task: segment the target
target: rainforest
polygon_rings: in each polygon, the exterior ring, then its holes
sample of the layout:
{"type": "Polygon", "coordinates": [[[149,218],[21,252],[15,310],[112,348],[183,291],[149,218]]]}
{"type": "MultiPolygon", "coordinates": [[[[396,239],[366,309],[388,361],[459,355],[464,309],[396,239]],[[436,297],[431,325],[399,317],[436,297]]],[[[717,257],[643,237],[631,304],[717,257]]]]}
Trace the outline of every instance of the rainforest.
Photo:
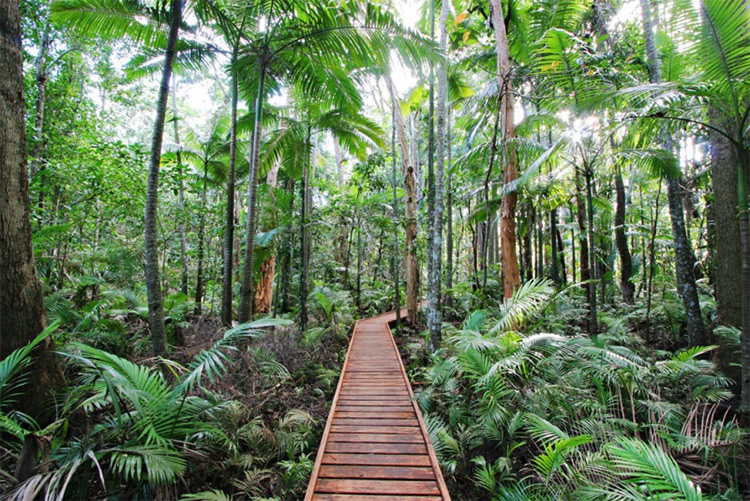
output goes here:
{"type": "Polygon", "coordinates": [[[750,500],[750,2],[743,0],[0,0],[0,498],[12,500],[540,500],[750,500]]]}

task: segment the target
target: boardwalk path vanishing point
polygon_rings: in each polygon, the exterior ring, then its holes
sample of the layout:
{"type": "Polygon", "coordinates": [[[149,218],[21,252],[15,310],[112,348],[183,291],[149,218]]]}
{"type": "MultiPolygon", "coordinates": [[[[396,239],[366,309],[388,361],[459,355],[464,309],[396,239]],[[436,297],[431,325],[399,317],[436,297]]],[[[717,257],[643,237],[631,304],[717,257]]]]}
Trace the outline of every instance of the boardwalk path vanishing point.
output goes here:
{"type": "Polygon", "coordinates": [[[306,494],[305,500],[330,501],[338,500],[381,501],[427,501],[450,500],[437,460],[406,374],[388,323],[395,321],[395,311],[387,314],[358,321],[355,327],[306,494]]]}

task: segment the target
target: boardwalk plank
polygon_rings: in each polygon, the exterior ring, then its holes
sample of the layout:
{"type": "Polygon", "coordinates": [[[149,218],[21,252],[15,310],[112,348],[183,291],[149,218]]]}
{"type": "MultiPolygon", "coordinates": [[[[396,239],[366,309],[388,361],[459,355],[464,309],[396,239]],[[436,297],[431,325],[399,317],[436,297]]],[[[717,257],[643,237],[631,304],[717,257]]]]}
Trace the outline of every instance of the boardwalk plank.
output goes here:
{"type": "Polygon", "coordinates": [[[433,501],[450,499],[423,421],[417,407],[396,346],[387,323],[395,318],[394,313],[359,321],[355,327],[306,494],[305,501],[433,501]]]}

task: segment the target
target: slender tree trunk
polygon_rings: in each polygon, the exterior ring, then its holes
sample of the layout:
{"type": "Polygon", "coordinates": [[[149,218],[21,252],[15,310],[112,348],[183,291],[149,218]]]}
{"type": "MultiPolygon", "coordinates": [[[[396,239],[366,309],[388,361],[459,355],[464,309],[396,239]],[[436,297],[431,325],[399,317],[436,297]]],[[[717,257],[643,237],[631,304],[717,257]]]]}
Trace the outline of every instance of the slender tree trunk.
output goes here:
{"type": "MultiPolygon", "coordinates": [[[[679,179],[673,178],[666,178],[667,196],[674,244],[677,285],[686,312],[688,340],[691,346],[702,345],[706,344],[707,338],[702,318],[695,276],[695,258],[687,235],[684,217],[679,179]]],[[[658,56],[654,38],[651,17],[651,10],[649,0],[641,0],[642,20],[644,31],[644,38],[649,65],[651,83],[658,83],[662,82],[658,56]]],[[[671,138],[664,134],[665,147],[671,148],[671,138]]]]}
{"type": "MultiPolygon", "coordinates": [[[[432,242],[430,250],[432,257],[428,280],[429,285],[428,294],[428,327],[430,334],[430,343],[434,350],[441,346],[442,338],[442,296],[441,292],[442,278],[442,239],[444,200],[445,145],[446,113],[447,62],[441,61],[438,71],[436,153],[432,242]]],[[[439,42],[442,56],[447,58],[447,36],[448,2],[442,1],[439,42]]]]}
{"type": "Polygon", "coordinates": [[[615,182],[616,200],[615,223],[615,235],[616,245],[620,259],[621,276],[620,277],[620,289],[624,302],[629,305],[633,304],[634,299],[635,287],[632,281],[632,257],[630,253],[627,239],[625,218],[626,220],[627,200],[622,175],[621,167],[618,162],[615,167],[615,182]]]}
{"type": "Polygon", "coordinates": [[[562,278],[562,284],[565,285],[567,284],[567,273],[565,259],[564,250],[564,246],[561,234],[561,232],[558,227],[555,237],[557,241],[557,246],[559,254],[560,260],[559,258],[561,268],[562,278]]]}
{"type": "MultiPolygon", "coordinates": [[[[32,153],[31,170],[30,174],[32,179],[35,177],[42,167],[42,158],[44,146],[44,137],[43,133],[45,114],[46,83],[48,78],[46,67],[46,57],[51,42],[49,14],[48,9],[45,18],[43,32],[38,54],[35,59],[35,79],[37,87],[37,93],[35,107],[33,148],[32,153]]],[[[40,185],[40,201],[43,201],[43,191],[40,185]]]]}
{"type": "MultiPolygon", "coordinates": [[[[307,324],[307,308],[309,261],[309,237],[308,218],[307,214],[309,201],[309,190],[311,162],[310,155],[305,155],[300,193],[301,197],[300,224],[300,268],[301,266],[299,290],[300,332],[304,332],[307,324]]],[[[308,125],[306,137],[305,152],[311,143],[311,129],[308,125]]]]}
{"type": "Polygon", "coordinates": [[[396,89],[391,77],[387,76],[387,82],[394,108],[398,133],[404,178],[405,196],[406,242],[406,255],[405,262],[407,287],[406,287],[408,319],[409,323],[415,327],[418,323],[418,315],[419,268],[417,256],[417,191],[416,170],[412,159],[410,159],[406,129],[402,115],[398,106],[398,99],[396,89]]]}
{"type": "MultiPolygon", "coordinates": [[[[281,272],[284,279],[281,286],[281,308],[282,312],[288,312],[290,308],[289,293],[289,288],[291,283],[292,253],[293,232],[292,234],[291,223],[285,232],[286,236],[286,242],[284,246],[284,253],[282,257],[281,272]]],[[[292,213],[294,208],[295,184],[295,179],[288,179],[286,183],[286,189],[290,196],[289,209],[292,213]]]]}
{"type": "Polygon", "coordinates": [[[203,185],[201,195],[201,210],[198,234],[198,260],[195,298],[196,306],[195,311],[197,315],[202,311],[202,304],[204,293],[204,254],[205,224],[207,205],[207,187],[208,165],[208,159],[205,159],[204,164],[203,185]]]}
{"type": "Polygon", "coordinates": [[[157,228],[158,206],[159,173],[166,112],[172,68],[182,15],[183,0],[171,0],[170,23],[161,82],[159,91],[152,143],[147,188],[145,215],[145,266],[149,316],[153,353],[158,356],[162,355],[166,352],[167,344],[164,318],[162,293],[160,285],[159,270],[158,235],[157,228]]]}
{"type": "Polygon", "coordinates": [[[646,313],[647,335],[647,340],[649,340],[651,327],[650,320],[653,292],[653,278],[655,271],[655,243],[658,226],[658,222],[660,207],[660,201],[662,185],[660,178],[655,205],[651,220],[651,225],[650,238],[648,250],[648,258],[649,268],[646,277],[646,292],[647,298],[646,313]]]}
{"type": "Polygon", "coordinates": [[[257,214],[257,199],[260,145],[262,134],[262,112],[264,100],[264,85],[266,73],[266,64],[264,60],[260,65],[259,74],[258,92],[256,97],[254,122],[248,191],[248,209],[247,218],[244,266],[242,278],[241,294],[238,317],[240,323],[247,322],[251,318],[253,302],[253,270],[254,248],[257,214]]]}
{"type": "Polygon", "coordinates": [[[451,120],[450,101],[446,111],[447,115],[446,128],[447,179],[446,194],[446,221],[447,225],[446,244],[446,256],[447,258],[445,283],[446,281],[446,306],[450,309],[453,303],[452,291],[453,285],[454,263],[453,253],[454,245],[453,222],[453,183],[451,155],[451,120]]]}
{"type": "Polygon", "coordinates": [[[177,89],[177,79],[175,78],[173,82],[172,102],[173,112],[173,127],[174,141],[178,148],[176,153],[178,176],[178,231],[180,238],[181,278],[181,292],[187,296],[188,292],[187,242],[186,229],[184,219],[185,212],[184,195],[184,185],[182,155],[180,148],[180,140],[178,124],[177,89]]]}
{"type": "MultiPolygon", "coordinates": [[[[596,280],[597,276],[596,272],[597,266],[594,225],[593,192],[593,170],[592,166],[585,164],[586,201],[589,254],[589,259],[588,268],[592,282],[596,280]]],[[[589,289],[589,334],[593,336],[597,333],[598,328],[597,313],[597,301],[595,284],[591,283],[589,289]]]]}
{"type": "MultiPolygon", "coordinates": [[[[491,0],[492,17],[496,35],[497,55],[498,88],[502,94],[503,104],[503,130],[505,166],[503,183],[507,186],[518,178],[518,167],[515,149],[510,143],[511,139],[515,137],[514,114],[514,102],[508,39],[503,18],[501,0],[491,0]]],[[[516,252],[516,213],[517,193],[513,192],[503,196],[501,203],[500,230],[501,244],[501,254],[503,269],[503,286],[505,298],[510,298],[521,283],[516,252]]]]}
{"type": "Polygon", "coordinates": [[[550,233],[551,255],[551,271],[552,279],[555,284],[560,284],[559,264],[558,245],[556,235],[557,237],[557,208],[552,208],[550,215],[550,233]]]}
{"type": "MultiPolygon", "coordinates": [[[[28,187],[27,156],[21,32],[21,19],[17,0],[0,2],[0,69],[0,129],[0,341],[0,360],[32,341],[47,325],[42,286],[36,271],[32,241],[28,187]]],[[[54,342],[49,338],[34,351],[34,360],[28,384],[21,388],[16,409],[28,413],[44,425],[49,421],[43,412],[51,389],[65,385],[64,377],[58,360],[54,352],[54,342]]]]}
{"type": "MultiPolygon", "coordinates": [[[[226,198],[227,204],[225,216],[225,228],[223,250],[223,269],[221,323],[226,326],[231,326],[232,318],[232,308],[233,300],[232,296],[233,268],[235,209],[235,186],[237,143],[237,123],[238,89],[237,75],[233,73],[231,80],[230,140],[229,163],[229,174],[227,180],[226,198]]],[[[236,61],[236,51],[231,60],[236,61]]]]}
{"type": "MultiPolygon", "coordinates": [[[[575,166],[576,207],[577,219],[579,230],[580,258],[579,261],[581,282],[584,282],[584,290],[586,291],[587,301],[590,301],[590,297],[594,290],[593,284],[590,283],[591,277],[589,257],[589,240],[587,236],[586,213],[586,206],[581,179],[579,166],[575,166]]],[[[591,321],[587,319],[587,324],[591,321]]],[[[589,326],[589,332],[592,327],[589,326]]]]}
{"type": "Polygon", "coordinates": [[[485,213],[484,221],[481,222],[480,230],[478,233],[481,237],[481,245],[479,246],[481,254],[482,270],[482,287],[486,289],[487,283],[489,263],[488,254],[488,250],[490,239],[490,226],[492,223],[492,213],[489,200],[490,185],[497,149],[497,138],[499,131],[500,118],[502,105],[502,99],[499,98],[494,124],[493,131],[492,142],[490,146],[490,155],[489,164],[484,179],[483,191],[482,191],[485,213]]]}
{"type": "Polygon", "coordinates": [[[401,319],[400,280],[399,239],[399,234],[400,216],[398,207],[397,186],[397,170],[396,159],[397,155],[396,150],[396,116],[395,99],[391,107],[392,114],[391,149],[392,163],[391,167],[392,181],[392,190],[393,236],[394,236],[392,262],[392,269],[394,293],[394,309],[396,313],[396,327],[398,329],[401,319]]]}

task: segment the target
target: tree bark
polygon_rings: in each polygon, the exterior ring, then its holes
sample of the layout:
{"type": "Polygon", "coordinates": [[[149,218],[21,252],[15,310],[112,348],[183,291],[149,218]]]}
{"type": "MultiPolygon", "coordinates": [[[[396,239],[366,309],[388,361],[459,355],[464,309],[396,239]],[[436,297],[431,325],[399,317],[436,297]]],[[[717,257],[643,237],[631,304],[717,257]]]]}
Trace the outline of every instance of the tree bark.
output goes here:
{"type": "Polygon", "coordinates": [[[626,228],[626,217],[627,203],[625,190],[622,175],[621,167],[618,162],[615,167],[615,182],[616,200],[615,223],[615,235],[616,245],[620,259],[620,289],[624,302],[629,305],[633,305],[634,299],[635,287],[632,281],[632,258],[627,241],[626,228]]]}
{"type": "MultiPolygon", "coordinates": [[[[226,198],[227,204],[225,216],[225,228],[223,248],[223,270],[222,293],[221,321],[224,326],[231,326],[232,318],[232,280],[234,244],[234,219],[236,161],[237,151],[237,123],[238,89],[237,76],[233,73],[231,80],[230,140],[229,163],[229,174],[227,179],[226,198]]],[[[233,54],[233,60],[237,57],[233,54]]]]}
{"type": "MultiPolygon", "coordinates": [[[[0,75],[0,182],[0,360],[32,341],[47,325],[42,286],[36,271],[32,241],[28,184],[25,114],[21,33],[21,22],[18,1],[0,1],[0,66],[3,70],[0,75]]],[[[54,342],[48,338],[33,352],[34,360],[29,383],[24,386],[16,408],[31,415],[43,424],[49,422],[44,414],[45,405],[51,389],[62,386],[65,382],[59,361],[54,353],[54,342]]]]}
{"type": "Polygon", "coordinates": [[[253,301],[253,273],[254,245],[257,215],[257,198],[260,144],[262,135],[262,111],[264,100],[264,87],[266,72],[266,65],[263,60],[260,65],[258,91],[256,98],[254,122],[248,191],[248,208],[245,241],[245,251],[238,319],[241,324],[251,319],[253,301]]]}
{"type": "Polygon", "coordinates": [[[167,347],[166,332],[164,320],[163,301],[159,275],[159,255],[157,247],[158,234],[157,229],[159,177],[160,163],[167,104],[176,45],[182,16],[183,0],[171,0],[170,23],[161,82],[159,91],[152,143],[147,188],[145,215],[145,266],[149,316],[153,353],[157,356],[164,355],[167,347]]]}
{"type": "MultiPolygon", "coordinates": [[[[588,240],[589,249],[588,252],[589,258],[588,269],[592,281],[596,280],[597,276],[596,272],[597,264],[594,225],[593,192],[593,167],[585,163],[584,168],[586,188],[586,201],[588,240]]],[[[589,322],[588,329],[591,336],[595,335],[598,329],[596,288],[594,283],[591,283],[588,289],[589,295],[589,322]]]]}
{"type": "MultiPolygon", "coordinates": [[[[311,160],[310,155],[306,155],[305,161],[303,167],[303,171],[301,187],[300,236],[300,277],[299,292],[300,332],[304,332],[307,324],[307,309],[309,262],[309,226],[308,215],[310,200],[309,191],[311,160]]],[[[304,150],[307,151],[307,147],[311,144],[311,130],[309,125],[308,125],[304,150]]],[[[315,151],[311,151],[311,155],[315,155],[315,151]]]]}
{"type": "Polygon", "coordinates": [[[446,258],[447,256],[445,281],[446,283],[446,306],[450,309],[453,303],[453,298],[452,294],[454,269],[454,260],[453,256],[454,248],[453,219],[453,178],[451,170],[452,166],[451,157],[451,123],[450,100],[448,96],[448,104],[446,112],[446,150],[447,161],[446,204],[446,222],[447,226],[446,237],[446,258]]]}
{"type": "MultiPolygon", "coordinates": [[[[500,0],[491,0],[492,18],[495,30],[497,51],[497,67],[498,87],[503,99],[503,131],[505,162],[504,177],[503,181],[506,186],[518,178],[518,167],[515,148],[510,145],[510,140],[515,137],[514,112],[514,97],[511,76],[509,45],[500,0]]],[[[501,202],[500,221],[501,255],[503,270],[503,287],[505,299],[510,298],[521,283],[516,252],[516,216],[517,192],[504,195],[501,202]]]]}
{"type": "MultiPolygon", "coordinates": [[[[674,244],[677,287],[682,300],[686,315],[688,340],[691,346],[702,345],[706,344],[706,335],[701,312],[695,276],[695,259],[686,231],[679,178],[666,178],[668,203],[674,244]]],[[[658,83],[662,81],[658,56],[654,39],[651,17],[651,8],[649,0],[641,0],[642,21],[651,82],[658,83]]],[[[672,149],[671,138],[663,132],[665,148],[672,149]]]]}
{"type": "MultiPolygon", "coordinates": [[[[432,243],[430,247],[431,259],[431,266],[428,280],[429,284],[428,293],[428,327],[430,334],[430,342],[433,349],[440,347],[442,339],[442,296],[441,292],[442,278],[442,239],[444,200],[445,145],[446,113],[447,63],[442,59],[438,69],[436,152],[434,194],[434,202],[432,230],[432,243]]],[[[440,51],[444,58],[447,57],[447,36],[448,2],[442,1],[439,42],[440,51]]]]}
{"type": "Polygon", "coordinates": [[[406,228],[405,237],[406,255],[405,262],[407,286],[406,291],[407,299],[408,322],[415,327],[418,323],[418,315],[419,266],[417,256],[417,192],[416,169],[409,153],[406,127],[398,103],[397,92],[389,74],[386,78],[393,105],[396,110],[395,115],[398,132],[405,191],[405,210],[406,228]]]}
{"type": "Polygon", "coordinates": [[[184,186],[182,156],[180,149],[180,140],[178,124],[177,91],[177,79],[175,78],[173,84],[172,100],[173,114],[173,128],[174,140],[178,148],[176,154],[179,181],[178,186],[178,231],[180,239],[181,279],[181,292],[187,296],[188,292],[187,242],[186,229],[184,221],[184,186]]]}
{"type": "MultiPolygon", "coordinates": [[[[742,295],[741,282],[737,280],[737,265],[742,255],[739,224],[737,214],[738,172],[731,143],[726,138],[714,133],[711,137],[711,176],[713,192],[713,199],[711,206],[713,211],[715,250],[713,257],[714,276],[719,323],[740,328],[742,324],[742,295]]],[[[724,121],[716,109],[709,112],[714,125],[720,127],[724,121]]]]}
{"type": "Polygon", "coordinates": [[[399,233],[398,229],[400,224],[399,215],[397,191],[397,184],[396,122],[396,112],[395,101],[392,101],[391,111],[392,112],[391,150],[392,162],[391,168],[392,182],[392,203],[393,225],[393,234],[394,240],[393,245],[392,268],[394,295],[394,309],[396,313],[396,327],[398,329],[401,319],[400,280],[399,239],[399,233]]]}
{"type": "MultiPolygon", "coordinates": [[[[271,255],[261,264],[260,271],[261,277],[255,289],[255,312],[262,313],[270,313],[274,295],[273,290],[274,278],[276,270],[276,255],[271,255]]],[[[267,175],[266,182],[272,193],[273,200],[275,200],[273,193],[277,185],[279,166],[278,162],[274,164],[267,175]]]]}
{"type": "Polygon", "coordinates": [[[198,234],[198,258],[195,299],[196,305],[195,311],[198,315],[202,309],[202,304],[204,293],[204,256],[205,224],[207,205],[207,188],[208,166],[208,159],[204,160],[204,166],[203,183],[201,195],[201,210],[198,234]]]}

